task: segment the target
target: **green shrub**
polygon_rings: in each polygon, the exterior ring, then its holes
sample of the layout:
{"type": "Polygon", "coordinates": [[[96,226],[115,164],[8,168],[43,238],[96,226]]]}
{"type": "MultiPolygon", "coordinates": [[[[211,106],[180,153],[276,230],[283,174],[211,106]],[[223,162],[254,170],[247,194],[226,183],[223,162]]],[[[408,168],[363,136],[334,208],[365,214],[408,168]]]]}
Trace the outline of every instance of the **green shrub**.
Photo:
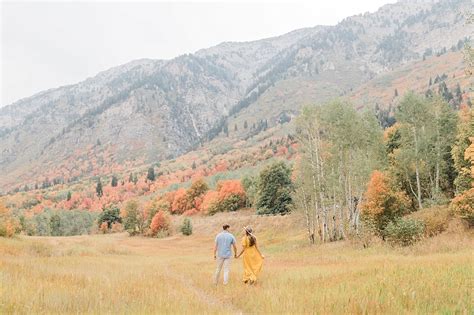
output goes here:
{"type": "Polygon", "coordinates": [[[385,239],[390,243],[394,245],[407,246],[411,245],[420,240],[423,234],[424,228],[424,224],[420,221],[415,219],[409,218],[400,218],[387,224],[385,231],[385,239]]]}
{"type": "Polygon", "coordinates": [[[190,219],[189,218],[185,218],[182,225],[180,229],[183,235],[184,235],[188,236],[192,234],[192,223],[190,219]]]}

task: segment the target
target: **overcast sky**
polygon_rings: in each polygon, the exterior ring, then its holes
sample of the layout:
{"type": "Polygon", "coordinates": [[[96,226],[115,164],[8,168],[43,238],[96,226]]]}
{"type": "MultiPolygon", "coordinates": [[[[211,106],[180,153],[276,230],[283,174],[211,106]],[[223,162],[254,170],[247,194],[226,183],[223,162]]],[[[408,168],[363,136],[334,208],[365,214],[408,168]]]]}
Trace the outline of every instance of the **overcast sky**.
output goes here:
{"type": "Polygon", "coordinates": [[[227,41],[249,41],[282,34],[299,28],[336,24],[345,17],[369,11],[374,12],[383,4],[396,2],[388,0],[338,0],[277,2],[265,1],[257,3],[250,1],[232,2],[228,1],[210,2],[193,1],[183,2],[115,2],[107,1],[98,3],[86,2],[4,2],[0,0],[1,32],[1,75],[0,106],[7,105],[19,99],[46,89],[79,82],[111,67],[141,58],[168,59],[227,41]]]}

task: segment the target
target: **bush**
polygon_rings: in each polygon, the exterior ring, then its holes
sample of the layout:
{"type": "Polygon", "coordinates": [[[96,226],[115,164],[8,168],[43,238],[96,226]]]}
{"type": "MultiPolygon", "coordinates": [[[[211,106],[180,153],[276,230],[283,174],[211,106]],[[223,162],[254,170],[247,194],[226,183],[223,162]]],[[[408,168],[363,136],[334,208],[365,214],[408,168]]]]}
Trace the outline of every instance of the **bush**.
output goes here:
{"type": "Polygon", "coordinates": [[[183,223],[180,229],[182,233],[182,234],[187,236],[192,235],[192,224],[190,219],[189,218],[185,218],[183,221],[183,223]]]}
{"type": "Polygon", "coordinates": [[[415,219],[409,218],[400,218],[387,224],[385,231],[385,239],[390,243],[394,245],[407,246],[411,245],[420,240],[423,234],[424,224],[420,221],[415,219]]]}
{"type": "Polygon", "coordinates": [[[424,226],[424,236],[431,237],[441,233],[445,231],[448,227],[449,223],[452,218],[452,211],[446,206],[438,206],[434,207],[421,209],[409,215],[408,217],[418,220],[423,222],[424,226]]]}
{"type": "Polygon", "coordinates": [[[150,233],[152,237],[156,237],[159,232],[163,232],[168,230],[169,228],[169,220],[165,213],[166,212],[164,212],[160,210],[154,216],[151,222],[150,229],[150,233]]]}
{"type": "Polygon", "coordinates": [[[452,200],[451,204],[451,208],[455,215],[468,222],[470,227],[474,226],[474,188],[470,188],[472,189],[466,191],[462,194],[457,196],[452,200]]]}

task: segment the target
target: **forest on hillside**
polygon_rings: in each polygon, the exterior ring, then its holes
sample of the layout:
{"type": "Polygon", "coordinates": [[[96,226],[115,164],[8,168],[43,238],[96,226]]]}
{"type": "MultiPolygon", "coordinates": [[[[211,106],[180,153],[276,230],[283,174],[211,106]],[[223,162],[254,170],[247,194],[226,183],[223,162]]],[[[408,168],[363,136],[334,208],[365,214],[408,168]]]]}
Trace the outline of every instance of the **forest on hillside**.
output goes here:
{"type": "Polygon", "coordinates": [[[305,107],[295,121],[295,134],[270,142],[257,153],[267,156],[253,169],[245,173],[238,172],[226,177],[232,167],[225,160],[214,166],[214,171],[203,171],[194,161],[189,169],[189,185],[181,186],[159,181],[161,177],[167,178],[159,166],[153,166],[140,176],[131,172],[128,177],[97,178],[90,186],[45,185],[41,189],[4,196],[0,208],[0,236],[12,236],[17,233],[54,236],[127,231],[131,235],[162,237],[176,232],[170,226],[170,216],[182,216],[187,218],[184,223],[192,232],[192,217],[198,215],[212,215],[218,212],[235,211],[244,208],[254,208],[258,215],[283,215],[291,211],[301,212],[305,219],[308,238],[311,243],[372,236],[402,244],[410,244],[424,235],[442,231],[444,222],[432,222],[433,216],[458,217],[464,220],[469,227],[474,223],[474,190],[473,186],[474,144],[474,127],[473,110],[464,99],[454,107],[441,92],[422,95],[410,92],[401,98],[389,125],[385,127],[373,110],[358,111],[348,101],[336,100],[323,104],[305,107]]]}

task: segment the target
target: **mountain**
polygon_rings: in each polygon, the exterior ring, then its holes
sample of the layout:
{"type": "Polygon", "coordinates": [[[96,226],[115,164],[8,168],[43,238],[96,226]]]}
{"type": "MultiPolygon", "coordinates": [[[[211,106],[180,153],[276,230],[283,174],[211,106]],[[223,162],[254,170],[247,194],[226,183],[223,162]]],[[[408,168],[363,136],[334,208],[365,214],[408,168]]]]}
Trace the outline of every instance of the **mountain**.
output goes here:
{"type": "MultiPolygon", "coordinates": [[[[63,180],[72,180],[82,176],[105,174],[132,166],[175,158],[211,140],[238,122],[253,126],[265,121],[275,125],[282,116],[293,116],[304,103],[319,102],[338,96],[347,95],[386,74],[436,54],[442,55],[453,46],[456,50],[472,33],[472,28],[466,26],[464,13],[473,6],[470,0],[442,0],[438,1],[404,1],[384,6],[374,13],[368,13],[347,18],[335,26],[320,26],[294,31],[278,37],[243,43],[228,42],[169,60],[138,60],[108,70],[77,84],[44,91],[0,109],[0,188],[9,189],[18,184],[31,184],[45,178],[63,180]]],[[[249,131],[238,135],[246,140],[253,127],[249,131]]]]}

